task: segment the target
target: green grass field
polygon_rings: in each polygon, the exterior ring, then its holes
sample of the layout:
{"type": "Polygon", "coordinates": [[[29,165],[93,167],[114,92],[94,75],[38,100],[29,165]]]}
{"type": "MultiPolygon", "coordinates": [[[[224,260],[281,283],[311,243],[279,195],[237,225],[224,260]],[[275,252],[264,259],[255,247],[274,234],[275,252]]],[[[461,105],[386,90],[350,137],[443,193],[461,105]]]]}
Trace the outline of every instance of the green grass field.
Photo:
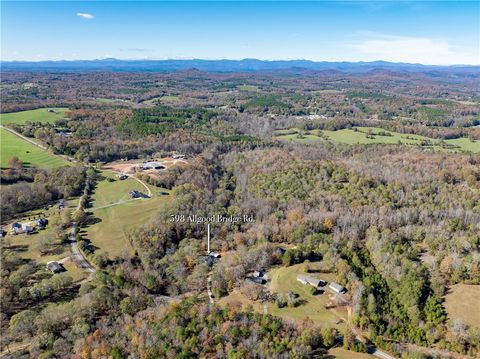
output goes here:
{"type": "Polygon", "coordinates": [[[52,123],[56,121],[65,117],[65,113],[69,108],[39,108],[39,109],[2,114],[0,116],[0,124],[16,124],[20,125],[24,124],[29,121],[31,122],[52,123]],[[48,112],[49,109],[55,112],[48,112]]]}
{"type": "Polygon", "coordinates": [[[241,91],[250,92],[255,92],[259,90],[258,87],[259,86],[251,85],[242,85],[237,88],[241,91]]]}
{"type": "Polygon", "coordinates": [[[93,197],[92,206],[94,208],[108,205],[119,202],[129,201],[130,199],[128,192],[132,190],[137,190],[141,192],[146,192],[145,187],[141,183],[130,177],[125,180],[119,180],[114,173],[103,171],[101,175],[105,177],[105,179],[99,182],[96,189],[93,197]],[[106,178],[114,179],[114,182],[109,182],[106,178]]]}
{"type": "MultiPolygon", "coordinates": [[[[151,199],[142,199],[130,200],[128,193],[131,190],[135,189],[145,193],[145,189],[140,183],[130,178],[123,181],[109,182],[106,180],[101,181],[98,185],[93,196],[93,211],[94,216],[99,222],[85,228],[84,237],[91,241],[92,244],[108,254],[112,258],[129,249],[129,245],[126,237],[126,233],[131,230],[140,227],[149,222],[153,215],[163,205],[169,200],[170,196],[165,196],[158,194],[162,191],[167,191],[156,187],[150,187],[152,194],[151,199]],[[96,209],[95,207],[109,206],[108,207],[96,209]],[[107,206],[114,203],[120,203],[115,205],[107,206]]],[[[110,173],[102,172],[109,177],[115,176],[110,173]]]]}
{"type": "Polygon", "coordinates": [[[163,103],[167,104],[171,103],[175,103],[179,102],[180,99],[179,96],[173,95],[165,95],[160,98],[160,102],[163,103]]]}
{"type": "MultiPolygon", "coordinates": [[[[343,329],[344,323],[338,323],[340,318],[347,319],[346,309],[338,308],[334,310],[326,309],[325,305],[330,302],[330,293],[326,287],[323,294],[312,295],[310,292],[310,286],[300,283],[297,279],[297,274],[305,274],[303,270],[303,264],[299,264],[287,267],[281,267],[274,269],[268,273],[270,281],[269,288],[272,293],[284,293],[291,291],[298,294],[300,299],[305,303],[295,307],[290,307],[278,308],[275,303],[268,303],[268,313],[277,316],[300,323],[307,317],[319,326],[331,326],[343,329]]],[[[329,281],[333,281],[335,275],[331,273],[313,273],[309,275],[329,281]]],[[[319,263],[309,263],[311,269],[319,268],[319,263]]]]}
{"type": "Polygon", "coordinates": [[[70,164],[67,161],[60,157],[52,154],[26,141],[2,128],[0,128],[0,163],[2,168],[8,167],[8,161],[14,156],[16,156],[23,161],[26,166],[36,165],[41,168],[53,168],[70,164]]]}
{"type": "Polygon", "coordinates": [[[447,151],[480,153],[480,141],[473,142],[469,139],[463,138],[442,141],[446,146],[442,146],[442,142],[439,140],[413,134],[403,134],[372,127],[359,127],[356,132],[354,129],[344,129],[336,131],[321,130],[313,130],[300,136],[298,129],[277,130],[276,135],[278,139],[307,143],[314,143],[319,141],[330,140],[336,142],[348,144],[403,144],[415,146],[420,146],[438,151],[447,151]],[[367,137],[368,131],[372,134],[371,138],[367,137]],[[378,134],[382,132],[388,134],[387,136],[378,134]],[[426,144],[430,141],[430,145],[426,144]]]}

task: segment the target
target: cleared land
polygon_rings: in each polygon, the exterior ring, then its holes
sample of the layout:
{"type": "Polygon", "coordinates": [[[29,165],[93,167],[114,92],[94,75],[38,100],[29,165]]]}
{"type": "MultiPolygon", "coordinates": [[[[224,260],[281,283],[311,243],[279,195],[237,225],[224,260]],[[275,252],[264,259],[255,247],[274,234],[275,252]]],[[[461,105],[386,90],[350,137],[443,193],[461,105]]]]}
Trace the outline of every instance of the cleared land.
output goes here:
{"type": "Polygon", "coordinates": [[[12,157],[17,156],[27,166],[36,165],[41,168],[53,168],[68,165],[68,162],[62,158],[54,155],[26,141],[2,128],[0,128],[0,159],[1,167],[4,168],[8,167],[8,162],[12,157]]]}
{"type": "Polygon", "coordinates": [[[252,85],[242,85],[238,87],[240,91],[253,92],[255,92],[259,90],[258,86],[252,85]]]}
{"type": "Polygon", "coordinates": [[[39,108],[39,109],[2,114],[0,116],[0,124],[16,124],[20,125],[29,122],[53,123],[58,120],[65,118],[65,112],[68,111],[68,108],[39,108]],[[54,112],[47,111],[49,110],[54,112]]]}
{"type": "Polygon", "coordinates": [[[342,359],[372,359],[372,356],[366,353],[360,353],[347,350],[340,347],[336,347],[338,348],[329,349],[328,354],[335,357],[335,358],[342,359]]]}
{"type": "Polygon", "coordinates": [[[479,308],[480,298],[480,285],[457,284],[449,288],[449,292],[446,296],[444,305],[449,318],[461,320],[463,323],[480,328],[480,312],[479,308]]]}
{"type": "MultiPolygon", "coordinates": [[[[339,307],[332,309],[325,308],[331,303],[331,294],[326,286],[324,288],[325,292],[321,294],[312,295],[310,291],[311,286],[300,283],[297,279],[297,274],[306,274],[303,270],[305,264],[298,264],[287,267],[279,267],[269,272],[270,283],[269,288],[272,293],[285,293],[291,291],[299,295],[298,300],[302,303],[295,307],[290,307],[278,308],[275,303],[268,303],[268,313],[277,316],[300,323],[306,318],[310,318],[316,325],[336,327],[342,329],[345,323],[340,322],[340,318],[347,319],[347,313],[345,307],[339,307]]],[[[311,276],[320,278],[329,282],[333,280],[335,276],[333,273],[310,273],[311,276]]],[[[320,268],[320,263],[309,263],[310,269],[316,269],[320,268]]]]}
{"type": "Polygon", "coordinates": [[[93,196],[92,205],[93,209],[117,203],[127,202],[131,199],[128,193],[129,191],[136,190],[141,192],[145,192],[145,188],[137,181],[131,177],[124,180],[119,180],[114,173],[106,172],[102,172],[102,175],[105,179],[99,182],[93,196]],[[108,179],[113,180],[115,182],[109,182],[108,179]]]}
{"type": "Polygon", "coordinates": [[[472,142],[470,139],[464,138],[445,140],[441,141],[423,136],[412,134],[405,134],[389,131],[374,127],[359,127],[355,129],[345,129],[334,131],[323,130],[301,131],[297,129],[282,130],[276,131],[277,138],[283,140],[289,140],[297,142],[314,143],[318,141],[331,140],[337,142],[349,144],[403,144],[428,148],[438,151],[454,151],[480,153],[480,141],[476,141],[472,142]]]}
{"type": "MultiPolygon", "coordinates": [[[[127,193],[131,190],[137,190],[145,194],[145,189],[140,183],[130,177],[129,179],[122,181],[118,180],[114,182],[109,182],[105,179],[99,183],[93,195],[93,206],[92,211],[97,223],[87,226],[82,234],[87,239],[95,246],[106,252],[111,259],[129,249],[129,246],[126,235],[130,230],[140,227],[149,221],[154,213],[163,205],[168,201],[170,196],[160,194],[161,191],[170,192],[160,188],[150,186],[152,193],[152,197],[132,200],[127,193]]],[[[115,174],[103,172],[103,176],[114,178],[115,174]]]]}

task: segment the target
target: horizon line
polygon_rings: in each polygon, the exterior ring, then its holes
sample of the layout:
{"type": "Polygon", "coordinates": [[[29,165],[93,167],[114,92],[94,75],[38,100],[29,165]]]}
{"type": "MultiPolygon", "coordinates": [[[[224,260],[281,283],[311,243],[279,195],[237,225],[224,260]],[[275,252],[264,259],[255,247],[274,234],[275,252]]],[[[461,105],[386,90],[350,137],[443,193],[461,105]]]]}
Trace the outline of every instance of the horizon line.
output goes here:
{"type": "Polygon", "coordinates": [[[106,61],[110,60],[130,62],[143,61],[157,62],[158,61],[204,61],[215,62],[226,61],[239,62],[252,60],[262,62],[289,62],[302,61],[314,63],[344,63],[357,64],[362,63],[366,64],[383,63],[388,64],[409,65],[424,66],[447,67],[463,66],[472,67],[476,67],[480,66],[480,63],[476,64],[464,64],[460,63],[448,64],[440,64],[413,62],[401,62],[382,60],[381,59],[369,61],[361,60],[314,60],[302,58],[292,59],[273,59],[247,58],[236,59],[228,58],[216,58],[212,59],[204,58],[167,58],[163,59],[141,58],[132,59],[126,58],[104,57],[105,58],[84,59],[80,58],[76,59],[62,59],[22,60],[12,59],[6,60],[0,59],[0,63],[26,63],[63,62],[87,62],[106,61]]]}

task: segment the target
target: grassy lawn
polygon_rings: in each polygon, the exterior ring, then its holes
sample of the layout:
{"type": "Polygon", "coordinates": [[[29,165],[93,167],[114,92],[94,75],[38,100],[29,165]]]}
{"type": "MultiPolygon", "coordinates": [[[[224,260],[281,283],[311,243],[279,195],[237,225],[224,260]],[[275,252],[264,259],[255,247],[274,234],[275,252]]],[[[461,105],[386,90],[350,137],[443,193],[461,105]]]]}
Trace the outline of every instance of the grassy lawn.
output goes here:
{"type": "Polygon", "coordinates": [[[50,168],[63,166],[69,164],[67,161],[60,157],[52,154],[26,141],[2,128],[0,131],[0,141],[1,145],[0,150],[0,162],[2,168],[8,167],[8,161],[14,156],[16,156],[23,161],[26,166],[36,165],[41,168],[50,168]]]}
{"type": "Polygon", "coordinates": [[[342,359],[372,359],[372,356],[366,353],[359,353],[347,350],[340,347],[337,348],[329,349],[328,354],[335,357],[335,358],[342,359]]]}
{"type": "Polygon", "coordinates": [[[260,313],[263,313],[263,306],[259,301],[255,302],[251,300],[241,293],[238,289],[234,289],[233,291],[228,294],[228,296],[221,297],[218,301],[218,305],[225,306],[229,305],[240,308],[245,309],[250,305],[254,308],[254,310],[260,313]]]}
{"type": "Polygon", "coordinates": [[[93,196],[93,214],[98,222],[86,227],[82,234],[85,238],[91,241],[93,245],[104,251],[112,258],[129,249],[126,233],[131,230],[140,227],[149,222],[153,215],[163,205],[169,200],[169,196],[159,195],[160,191],[168,191],[154,187],[150,187],[152,191],[152,198],[131,200],[128,195],[128,191],[132,189],[137,189],[145,193],[145,188],[139,183],[133,179],[128,179],[123,181],[109,182],[106,179],[100,182],[93,196]],[[105,208],[96,209],[94,208],[118,202],[123,200],[127,201],[122,203],[113,205],[105,208]]]}
{"type": "Polygon", "coordinates": [[[449,292],[446,296],[444,306],[450,319],[460,319],[463,323],[480,328],[480,310],[478,310],[480,297],[480,285],[455,284],[449,288],[449,292]]]}
{"type": "Polygon", "coordinates": [[[29,235],[24,234],[14,235],[8,235],[8,237],[12,246],[16,246],[19,253],[21,253],[22,258],[25,258],[37,261],[39,263],[45,264],[49,261],[54,260],[59,260],[67,256],[69,253],[65,253],[65,249],[69,249],[65,246],[59,246],[58,249],[53,252],[46,255],[41,255],[38,249],[39,249],[38,243],[43,239],[53,236],[53,231],[49,225],[47,228],[36,233],[29,235]]]}
{"type": "Polygon", "coordinates": [[[57,261],[64,260],[63,263],[64,267],[67,271],[66,273],[72,277],[74,281],[79,281],[84,279],[88,276],[82,269],[77,267],[76,264],[69,259],[63,260],[71,254],[69,244],[61,244],[51,253],[44,255],[41,254],[39,250],[39,243],[42,239],[54,236],[52,227],[48,226],[44,230],[40,230],[36,233],[29,235],[24,234],[16,235],[8,235],[7,237],[11,245],[19,254],[22,258],[26,259],[33,260],[40,264],[45,265],[50,261],[57,261]]]}
{"type": "Polygon", "coordinates": [[[163,103],[168,104],[175,103],[179,102],[180,98],[178,96],[172,95],[165,95],[160,98],[160,102],[163,103]]]}
{"type": "Polygon", "coordinates": [[[240,91],[258,91],[258,86],[252,85],[242,85],[238,87],[240,91]]]}
{"type": "Polygon", "coordinates": [[[31,122],[52,123],[56,121],[65,117],[65,113],[69,108],[39,108],[39,109],[2,114],[0,116],[0,120],[1,124],[24,124],[29,121],[31,122]],[[49,109],[55,112],[48,112],[49,109]]]}
{"type": "MultiPolygon", "coordinates": [[[[299,295],[298,299],[305,302],[296,307],[290,307],[278,308],[276,303],[268,303],[268,313],[277,316],[300,323],[307,317],[311,319],[315,324],[322,326],[329,326],[343,329],[345,323],[337,323],[341,317],[347,319],[346,311],[341,308],[336,308],[335,312],[324,307],[330,302],[329,297],[330,293],[326,287],[323,294],[312,295],[310,292],[310,286],[300,283],[297,279],[297,274],[304,274],[302,263],[287,267],[281,267],[274,269],[268,273],[270,281],[269,288],[272,293],[284,293],[291,291],[299,295]]],[[[328,281],[334,280],[335,275],[332,273],[312,273],[309,275],[328,281]]],[[[320,262],[309,264],[311,269],[319,269],[320,262]]]]}
{"type": "Polygon", "coordinates": [[[92,199],[93,199],[92,204],[93,208],[104,206],[119,202],[125,202],[131,199],[128,192],[132,190],[137,190],[143,193],[146,193],[145,187],[141,185],[138,181],[130,177],[124,180],[119,180],[114,173],[103,171],[101,175],[105,177],[105,179],[99,182],[92,199]],[[116,180],[113,182],[107,181],[107,177],[116,180]]]}
{"type": "Polygon", "coordinates": [[[453,139],[443,141],[447,144],[457,148],[443,148],[439,140],[413,134],[405,134],[384,130],[380,128],[370,127],[358,127],[356,132],[354,129],[344,129],[336,131],[327,131],[313,130],[308,133],[301,136],[298,135],[298,129],[280,130],[276,132],[277,138],[284,140],[288,140],[297,142],[312,143],[319,141],[328,140],[348,144],[404,144],[408,145],[421,146],[422,141],[430,141],[432,146],[422,146],[426,148],[431,148],[438,151],[456,151],[480,153],[480,141],[473,142],[466,138],[453,139]],[[369,131],[373,136],[372,138],[366,138],[369,131]],[[388,134],[387,136],[378,134],[381,132],[388,134]]]}

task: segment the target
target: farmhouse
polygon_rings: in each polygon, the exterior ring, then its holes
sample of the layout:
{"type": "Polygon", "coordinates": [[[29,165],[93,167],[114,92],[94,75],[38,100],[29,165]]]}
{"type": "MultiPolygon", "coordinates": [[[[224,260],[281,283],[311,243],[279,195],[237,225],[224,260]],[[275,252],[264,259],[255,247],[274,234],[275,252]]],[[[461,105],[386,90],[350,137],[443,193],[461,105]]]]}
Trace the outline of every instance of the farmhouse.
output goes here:
{"type": "Polygon", "coordinates": [[[297,280],[303,284],[307,285],[307,284],[312,286],[316,288],[324,286],[326,283],[325,281],[306,275],[299,274],[297,277],[297,280]]]}
{"type": "Polygon", "coordinates": [[[146,162],[142,164],[141,163],[140,168],[143,170],[160,170],[165,168],[163,165],[158,162],[146,162]]]}
{"type": "Polygon", "coordinates": [[[333,282],[329,284],[329,289],[338,294],[342,294],[346,293],[347,289],[339,284],[334,282],[333,282]]]}
{"type": "Polygon", "coordinates": [[[133,190],[129,192],[130,197],[133,198],[138,198],[142,197],[142,195],[139,191],[135,190],[133,190]]]}
{"type": "Polygon", "coordinates": [[[46,266],[47,270],[51,271],[53,273],[58,273],[63,271],[64,269],[62,265],[55,261],[49,261],[46,266]]]}

